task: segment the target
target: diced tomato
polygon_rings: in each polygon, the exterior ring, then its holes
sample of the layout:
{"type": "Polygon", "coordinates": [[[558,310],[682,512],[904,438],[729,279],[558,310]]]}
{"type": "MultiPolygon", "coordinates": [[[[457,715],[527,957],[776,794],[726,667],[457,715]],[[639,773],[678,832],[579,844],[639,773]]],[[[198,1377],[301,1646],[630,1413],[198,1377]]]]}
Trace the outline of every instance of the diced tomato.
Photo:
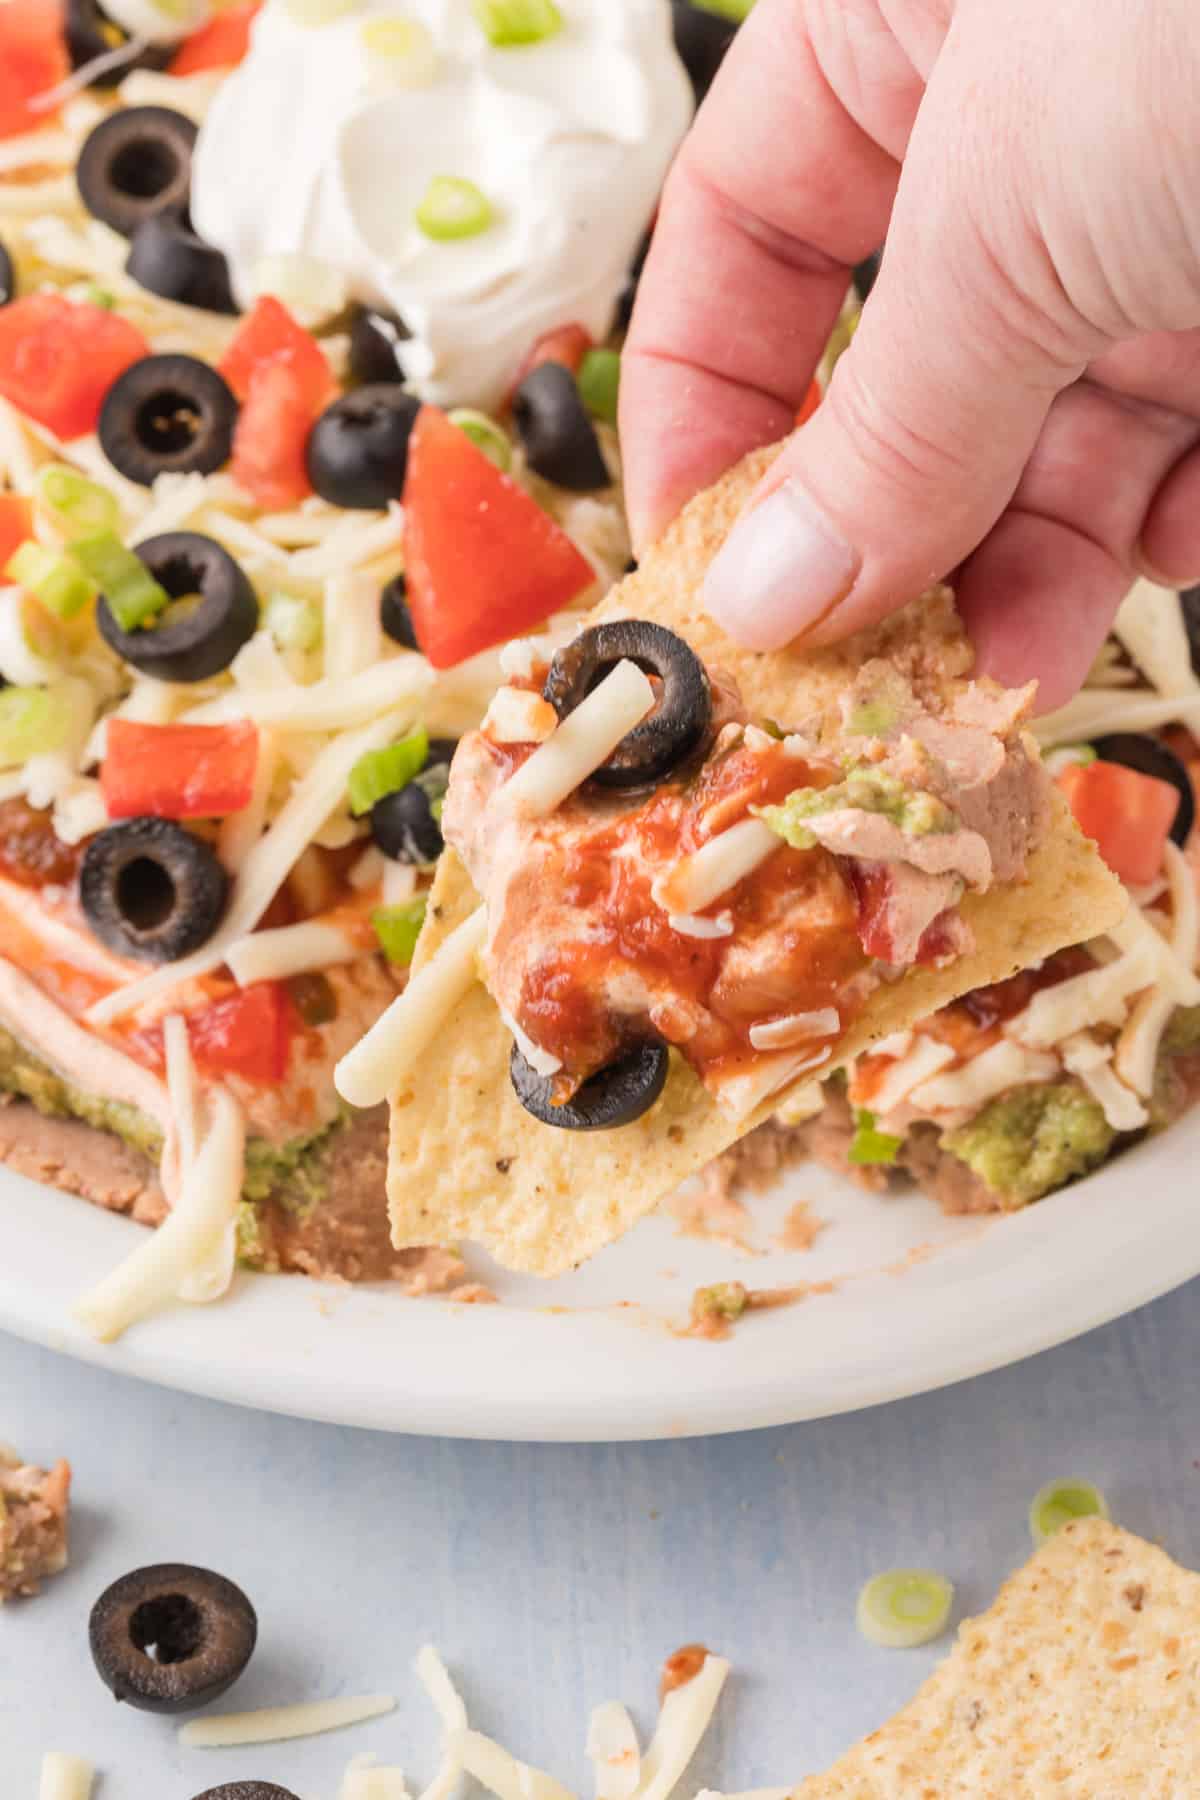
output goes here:
{"type": "Polygon", "coordinates": [[[547,362],[560,362],[574,374],[578,374],[584,355],[595,345],[592,336],[581,324],[570,323],[543,334],[536,341],[521,363],[509,392],[509,402],[523,379],[534,369],[547,362]]]}
{"type": "Polygon", "coordinates": [[[796,415],[796,427],[803,425],[815,412],[820,404],[822,397],[822,391],[816,378],[811,383],[799,410],[796,415]]]}
{"type": "Polygon", "coordinates": [[[268,295],[258,299],[237,330],[217,368],[241,402],[248,398],[255,376],[268,365],[281,361],[294,371],[314,411],[331,397],[336,385],[326,354],[313,336],[300,325],[279,299],[268,295]]]}
{"type": "Polygon", "coordinates": [[[186,39],[169,66],[169,74],[183,76],[203,71],[232,68],[242,61],[247,53],[251,28],[262,4],[262,0],[240,0],[240,3],[225,7],[204,26],[186,39]]]}
{"type": "Polygon", "coordinates": [[[315,418],[303,377],[282,360],[263,366],[254,376],[235,429],[231,470],[239,485],[264,509],[289,508],[312,492],[306,465],[306,445],[315,418]]]}
{"type": "Polygon", "coordinates": [[[1135,886],[1148,884],[1163,870],[1164,848],[1179,807],[1179,794],[1172,784],[1116,763],[1098,760],[1088,764],[1067,766],[1058,776],[1058,782],[1083,833],[1095,841],[1103,859],[1121,880],[1135,886]]]}
{"type": "Polygon", "coordinates": [[[279,1082],[286,1075],[297,1017],[284,983],[264,980],[214,1002],[204,1010],[187,1018],[190,1045],[198,1070],[214,1075],[236,1074],[263,1083],[279,1082]]]}
{"type": "Polygon", "coordinates": [[[261,506],[283,508],[295,504],[311,492],[305,461],[307,440],[317,414],[337,389],[325,352],[278,299],[266,295],[259,299],[236,333],[218,368],[242,403],[234,440],[232,471],[236,480],[261,506]]]}
{"type": "Polygon", "coordinates": [[[113,716],[106,726],[105,755],[99,778],[109,818],[118,819],[150,815],[168,819],[217,818],[243,809],[251,799],[258,754],[258,730],[248,721],[212,725],[150,724],[113,716]]]}
{"type": "Polygon", "coordinates": [[[577,598],[595,579],[592,567],[562,529],[439,410],[426,406],[419,413],[410,441],[404,499],[407,597],[418,642],[434,668],[446,668],[532,627],[577,598]]]}
{"type": "Polygon", "coordinates": [[[46,125],[55,115],[55,109],[43,109],[32,104],[38,96],[56,87],[71,73],[64,32],[61,0],[10,0],[0,6],[0,138],[16,135],[46,125]]]}
{"type": "Polygon", "coordinates": [[[35,293],[0,308],[0,393],[16,408],[65,440],[73,439],[94,429],[106,394],[117,378],[129,367],[149,354],[149,345],[140,331],[120,315],[91,305],[71,301],[56,293],[35,293]]]}
{"type": "Polygon", "coordinates": [[[10,495],[0,495],[0,577],[6,564],[17,548],[33,536],[32,507],[30,501],[22,496],[10,495]]]}
{"type": "MultiPolygon", "coordinates": [[[[890,963],[897,959],[890,908],[893,890],[892,874],[885,863],[853,860],[847,869],[858,907],[858,935],[863,950],[870,957],[890,963]]],[[[954,953],[960,947],[961,937],[953,911],[946,911],[936,916],[925,929],[918,942],[914,961],[921,966],[933,964],[954,953]]]]}

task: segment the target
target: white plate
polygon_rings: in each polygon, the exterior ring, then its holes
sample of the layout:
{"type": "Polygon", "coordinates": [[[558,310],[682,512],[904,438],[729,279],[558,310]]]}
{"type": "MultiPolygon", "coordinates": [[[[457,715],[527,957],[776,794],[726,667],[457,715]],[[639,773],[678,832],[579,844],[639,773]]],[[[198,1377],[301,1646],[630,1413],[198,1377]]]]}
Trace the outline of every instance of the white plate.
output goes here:
{"type": "Polygon", "coordinates": [[[654,1218],[581,1271],[550,1285],[493,1275],[506,1305],[467,1306],[315,1284],[296,1278],[241,1277],[232,1296],[214,1307],[177,1308],[132,1330],[115,1346],[94,1345],[69,1319],[70,1300],[136,1243],[141,1228],[0,1170],[0,1326],[57,1349],[159,1383],[256,1407],[380,1429],[513,1439],[606,1440],[719,1432],[832,1414],[916,1393],[1009,1363],[1120,1315],[1200,1273],[1200,1211],[1195,1174],[1200,1147],[1200,1112],[1073,1189],[1007,1219],[946,1220],[920,1195],[879,1199],[807,1165],[790,1173],[772,1194],[750,1202],[759,1256],[679,1236],[672,1220],[654,1218]],[[755,1287],[833,1280],[835,1291],[748,1317],[720,1344],[680,1338],[670,1327],[686,1319],[695,1285],[730,1277],[755,1287]],[[812,1250],[800,1253],[768,1248],[787,1208],[801,1198],[829,1223],[812,1250]]]}

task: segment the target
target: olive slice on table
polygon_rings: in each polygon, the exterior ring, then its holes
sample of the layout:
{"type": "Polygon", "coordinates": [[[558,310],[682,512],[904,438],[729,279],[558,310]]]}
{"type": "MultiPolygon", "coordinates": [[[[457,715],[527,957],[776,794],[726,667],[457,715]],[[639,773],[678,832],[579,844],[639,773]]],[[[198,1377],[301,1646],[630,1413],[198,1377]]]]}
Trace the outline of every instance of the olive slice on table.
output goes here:
{"type": "Polygon", "coordinates": [[[163,473],[210,473],[221,467],[231,455],[238,410],[236,397],[214,366],[183,353],[148,356],[127,369],[110,388],[103,405],[98,426],[99,441],[110,463],[129,480],[148,487],[163,473]]]}
{"type": "Polygon", "coordinates": [[[125,268],[130,277],[146,290],[168,300],[221,314],[234,314],[239,310],[233,295],[228,265],[223,254],[196,235],[186,209],[172,208],[159,211],[146,218],[134,231],[125,268]]]}
{"type": "Polygon", "coordinates": [[[543,478],[573,492],[591,492],[612,484],[592,420],[585,408],[575,377],[562,363],[546,362],[533,369],[519,384],[512,401],[513,419],[529,466],[543,478]]]}
{"type": "Polygon", "coordinates": [[[1170,832],[1171,838],[1180,848],[1187,843],[1196,819],[1195,795],[1185,764],[1164,744],[1149,735],[1129,732],[1105,735],[1092,740],[1097,756],[1103,761],[1119,764],[1173,785],[1179,793],[1179,804],[1170,832]]]}
{"type": "Polygon", "coordinates": [[[553,705],[560,720],[570,714],[620,660],[629,659],[662,684],[656,708],[626,735],[590,778],[603,787],[626,789],[662,780],[694,751],[708,730],[712,712],[711,689],[703,665],[683,640],[661,625],[638,619],[612,620],[586,629],[554,655],[543,689],[543,697],[553,705]]]}
{"type": "Polygon", "coordinates": [[[293,1792],[273,1783],[256,1780],[230,1782],[209,1789],[194,1797],[194,1800],[299,1800],[293,1792]]]}
{"type": "Polygon", "coordinates": [[[1200,585],[1180,592],[1180,603],[1189,645],[1193,670],[1200,676],[1200,585]]]}
{"type": "Polygon", "coordinates": [[[257,1620],[254,1608],[240,1587],[211,1570],[168,1562],[132,1571],[111,1584],[94,1604],[89,1620],[90,1648],[97,1671],[117,1699],[149,1712],[176,1713],[201,1707],[222,1695],[242,1674],[256,1645],[257,1620]]]}
{"type": "Polygon", "coordinates": [[[80,905],[93,936],[119,955],[154,964],[173,962],[201,947],[214,933],[225,909],[230,881],[211,846],[173,821],[152,817],[140,817],[108,826],[89,840],[79,868],[80,905]]]}
{"type": "Polygon", "coordinates": [[[10,253],[4,245],[0,242],[0,307],[6,305],[14,298],[16,290],[16,277],[14,264],[10,253]]]}
{"type": "Polygon", "coordinates": [[[410,650],[420,651],[407,599],[407,582],[403,573],[398,573],[385,585],[380,597],[380,621],[383,632],[393,641],[410,650]]]}
{"type": "Polygon", "coordinates": [[[409,441],[420,407],[419,399],[394,383],[372,383],[350,391],[332,403],[314,424],[307,445],[307,470],[314,489],[327,502],[349,509],[382,509],[402,494],[407,467],[409,441]]]}
{"type": "Polygon", "coordinates": [[[348,359],[350,374],[355,383],[363,385],[400,384],[404,379],[397,353],[397,346],[412,335],[401,319],[395,315],[366,308],[357,308],[350,324],[348,359]]]}
{"type": "Polygon", "coordinates": [[[650,1109],[664,1088],[669,1066],[669,1052],[664,1044],[650,1040],[583,1082],[570,1100],[560,1105],[553,1104],[554,1079],[541,1076],[530,1066],[518,1046],[514,1044],[510,1061],[510,1077],[516,1097],[524,1109],[543,1124],[563,1129],[581,1131],[611,1129],[630,1124],[650,1109]]]}
{"type": "MultiPolygon", "coordinates": [[[[129,43],[129,34],[100,7],[96,0],[67,0],[64,29],[67,50],[73,70],[81,69],[129,43]]],[[[166,68],[177,48],[174,43],[144,44],[140,50],[93,77],[87,85],[98,88],[113,88],[136,69],[158,71],[166,68]]]]}
{"type": "Polygon", "coordinates": [[[166,107],[149,105],[122,108],[109,114],[89,133],[80,151],[75,175],[81,201],[90,214],[126,237],[131,237],[143,222],[166,209],[186,206],[197,125],[183,114],[166,107]]]}
{"type": "Polygon", "coordinates": [[[136,554],[171,598],[189,602],[181,609],[170,608],[147,626],[128,631],[121,628],[102,593],[95,617],[102,636],[116,653],[140,671],[166,681],[189,683],[202,681],[226,669],[257,628],[259,615],[256,594],[245,572],[219,543],[203,534],[181,531],[158,535],[137,545],[136,554]]]}
{"type": "Polygon", "coordinates": [[[716,76],[725,55],[736,33],[737,26],[734,22],[687,0],[671,0],[675,48],[691,82],[697,106],[703,101],[716,76]]]}

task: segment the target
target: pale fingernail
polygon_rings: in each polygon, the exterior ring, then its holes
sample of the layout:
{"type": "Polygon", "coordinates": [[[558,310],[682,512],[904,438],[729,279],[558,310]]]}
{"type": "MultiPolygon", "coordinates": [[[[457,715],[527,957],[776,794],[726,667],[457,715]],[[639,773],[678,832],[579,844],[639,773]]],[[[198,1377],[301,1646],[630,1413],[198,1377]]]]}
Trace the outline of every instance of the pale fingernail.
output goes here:
{"type": "Polygon", "coordinates": [[[708,570],[704,585],[704,603],[711,616],[735,641],[756,650],[780,649],[821,618],[849,592],[859,572],[860,558],[801,487],[788,480],[740,519],[708,570]]]}

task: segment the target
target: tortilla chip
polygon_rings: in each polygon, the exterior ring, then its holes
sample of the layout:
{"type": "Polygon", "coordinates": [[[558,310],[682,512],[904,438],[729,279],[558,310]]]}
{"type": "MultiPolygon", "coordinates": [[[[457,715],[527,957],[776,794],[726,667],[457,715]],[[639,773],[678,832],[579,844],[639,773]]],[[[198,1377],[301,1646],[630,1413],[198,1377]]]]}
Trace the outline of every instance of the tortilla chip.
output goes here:
{"type": "Polygon", "coordinates": [[[1179,1800],[1200,1795],[1200,1576],[1182,1569],[1159,1549],[1099,1518],[1068,1523],[1004,1586],[989,1612],[962,1624],[954,1650],[903,1711],[849,1752],[829,1772],[802,1780],[792,1800],[916,1800],[916,1796],[970,1796],[973,1800],[1179,1800]]]}
{"type": "MultiPolygon", "coordinates": [[[[779,1108],[785,1089],[738,1123],[725,1116],[681,1057],[674,1054],[664,1094],[643,1118],[618,1130],[585,1134],[547,1129],[518,1104],[508,1077],[511,1037],[482,985],[457,1008],[440,1039],[393,1100],[388,1191],[395,1246],[476,1241],[507,1267],[550,1276],[566,1271],[625,1232],[687,1177],[779,1108]]],[[[751,715],[797,724],[820,716],[837,723],[839,702],[859,665],[870,656],[886,656],[933,705],[949,697],[969,673],[973,655],[947,589],[936,589],[880,625],[831,649],[760,654],[735,646],[701,608],[699,593],[703,574],[773,453],[758,452],[689,506],[639,568],[610,594],[595,616],[632,615],[657,620],[687,639],[707,664],[736,678],[751,715]]],[[[1030,859],[1025,883],[965,898],[961,911],[975,932],[976,949],[944,969],[917,969],[878,989],[838,1048],[839,1062],[880,1037],[905,1028],[965,991],[1002,979],[1059,948],[1100,934],[1122,915],[1127,898],[1059,799],[1046,839],[1030,859]]],[[[441,861],[414,966],[426,962],[445,936],[479,901],[458,858],[449,852],[441,861]]]]}

